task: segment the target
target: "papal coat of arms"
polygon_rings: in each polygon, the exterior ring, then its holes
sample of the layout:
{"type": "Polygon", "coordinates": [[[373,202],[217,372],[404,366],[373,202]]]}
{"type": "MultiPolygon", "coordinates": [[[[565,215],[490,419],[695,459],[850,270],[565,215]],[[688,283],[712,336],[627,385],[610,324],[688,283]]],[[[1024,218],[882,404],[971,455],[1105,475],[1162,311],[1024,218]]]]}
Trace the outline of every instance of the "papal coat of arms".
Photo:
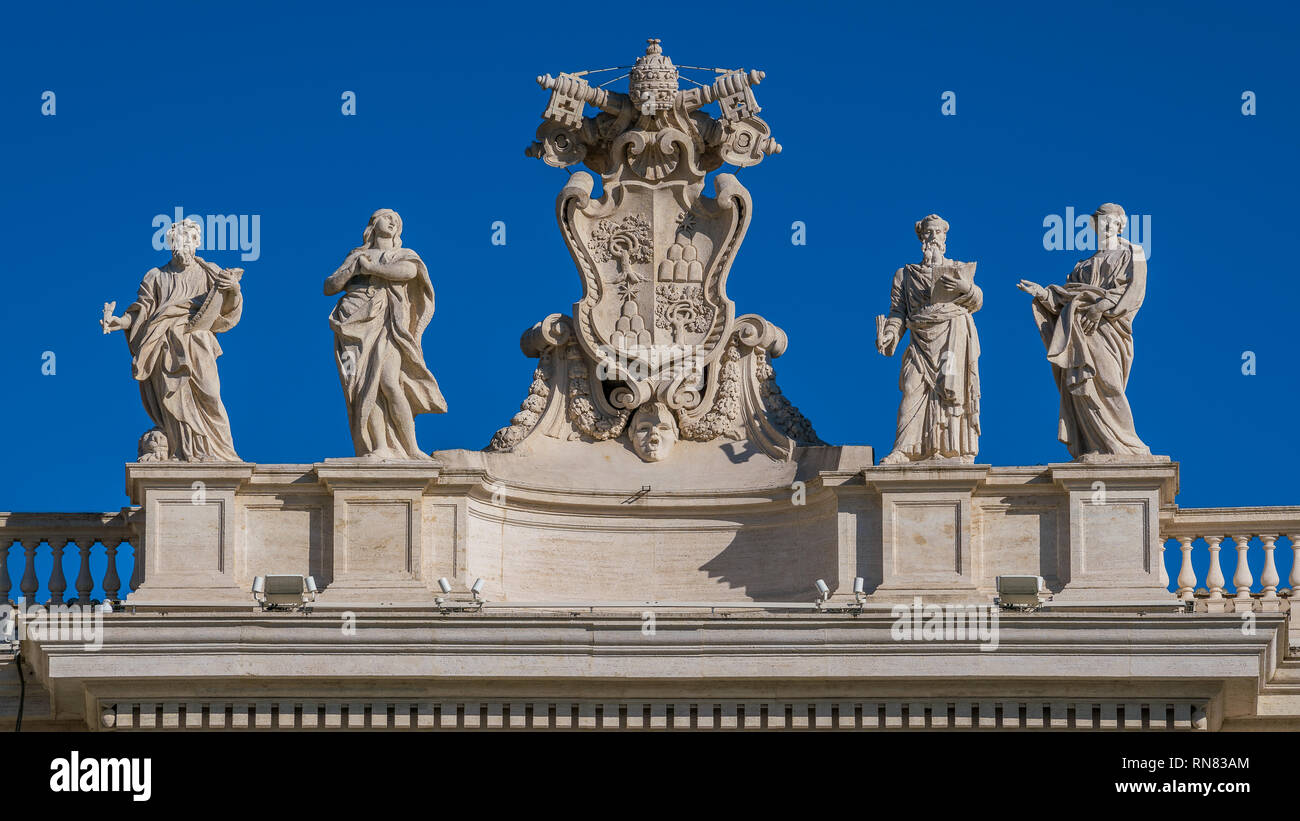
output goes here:
{"type": "Polygon", "coordinates": [[[559,168],[581,163],[602,175],[603,196],[593,199],[594,178],[586,172],[574,172],[557,199],[557,221],[584,284],[582,297],[573,307],[573,317],[554,314],[524,333],[523,352],[540,359],[532,390],[509,426],[497,432],[489,448],[510,451],[535,434],[569,439],[608,440],[627,435],[633,449],[648,462],[667,458],[676,440],[746,439],[773,458],[789,459],[796,444],[821,444],[809,424],[777,389],[769,360],[783,353],[787,341],[782,330],[756,315],[738,316],[726,292],[726,280],[752,217],[750,193],[729,173],[715,176],[715,197],[704,196],[705,175],[723,165],[750,166],[781,150],[762,119],[752,90],[765,76],[758,71],[711,69],[717,75],[712,84],[679,91],[679,69],[654,40],[628,70],[628,94],[588,84],[585,71],[537,78],[551,96],[529,155],[559,168]],[[716,102],[720,118],[702,110],[716,102]],[[593,117],[583,115],[587,105],[600,111],[593,117]]]}

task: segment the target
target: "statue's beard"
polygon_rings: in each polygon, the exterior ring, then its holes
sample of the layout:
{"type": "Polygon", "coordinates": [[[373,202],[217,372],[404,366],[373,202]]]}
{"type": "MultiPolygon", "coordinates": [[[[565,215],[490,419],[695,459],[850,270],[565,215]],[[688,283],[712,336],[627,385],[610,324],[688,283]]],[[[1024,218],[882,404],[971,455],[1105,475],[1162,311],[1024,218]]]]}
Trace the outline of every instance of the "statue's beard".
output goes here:
{"type": "Polygon", "coordinates": [[[934,263],[942,260],[946,249],[946,245],[942,243],[933,241],[927,241],[923,243],[923,260],[927,263],[934,263]]]}

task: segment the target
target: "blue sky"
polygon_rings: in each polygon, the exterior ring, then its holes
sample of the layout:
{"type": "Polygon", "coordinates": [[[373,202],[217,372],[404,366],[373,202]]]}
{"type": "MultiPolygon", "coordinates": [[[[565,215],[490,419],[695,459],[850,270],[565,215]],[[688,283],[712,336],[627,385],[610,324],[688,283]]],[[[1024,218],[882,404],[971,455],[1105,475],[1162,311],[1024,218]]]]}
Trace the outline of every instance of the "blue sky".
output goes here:
{"type": "Polygon", "coordinates": [[[235,251],[203,252],[212,262],[246,267],[242,324],[222,338],[222,389],[239,453],[247,461],[304,463],[352,453],[321,287],[379,206],[401,212],[407,242],[429,265],[438,307],[423,343],[427,361],[450,404],[450,413],[416,421],[424,449],[482,448],[519,407],[535,365],[518,352],[519,333],[551,312],[569,312],[581,285],[554,224],[554,199],[568,175],[524,156],[547,100],[536,75],[630,63],[653,35],[678,64],[765,69],[756,97],[784,152],[738,174],[755,199],[755,218],[728,280],[739,313],[757,312],[788,331],[790,351],[775,363],[782,388],[830,443],[892,445],[899,361],[875,354],[873,316],[887,310],[892,271],[919,256],[912,222],[934,211],[950,220],[949,256],[979,262],[983,463],[1018,465],[1068,460],[1056,436],[1057,393],[1018,278],[1061,282],[1082,252],[1044,249],[1044,218],[1113,201],[1152,221],[1148,297],[1135,325],[1137,357],[1129,390],[1141,437],[1182,464],[1182,506],[1296,504],[1296,292],[1288,260],[1295,239],[1297,11],[1292,4],[1179,4],[1135,10],[1122,3],[858,5],[747,3],[744,8],[630,4],[545,10],[535,5],[231,4],[21,5],[8,10],[10,38],[0,58],[0,209],[9,297],[0,304],[0,375],[8,391],[0,416],[9,468],[0,479],[0,510],[107,510],[124,505],[123,467],[147,427],[122,335],[102,336],[97,323],[103,301],[128,305],[144,272],[167,258],[152,246],[156,214],[257,214],[261,255],[243,263],[235,251]],[[492,222],[506,222],[507,245],[490,244],[492,222]],[[357,116],[342,116],[342,92],[356,92],[357,116]],[[1258,115],[1242,116],[1243,91],[1256,93],[1258,115]],[[56,115],[41,116],[42,92],[55,91],[56,115]],[[807,245],[791,244],[792,222],[806,223],[807,245]],[[941,115],[943,92],[956,93],[957,115],[941,115]],[[1244,352],[1254,352],[1257,374],[1242,374],[1244,352]]]}

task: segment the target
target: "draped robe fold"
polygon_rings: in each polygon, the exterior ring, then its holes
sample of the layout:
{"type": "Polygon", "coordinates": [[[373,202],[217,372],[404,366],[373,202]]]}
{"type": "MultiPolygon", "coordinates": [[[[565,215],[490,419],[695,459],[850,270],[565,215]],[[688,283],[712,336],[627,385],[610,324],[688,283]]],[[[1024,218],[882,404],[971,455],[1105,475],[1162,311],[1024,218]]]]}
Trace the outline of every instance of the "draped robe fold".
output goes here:
{"type": "MultiPolygon", "coordinates": [[[[418,458],[403,447],[380,387],[383,367],[390,357],[400,357],[399,381],[413,416],[424,413],[446,412],[446,401],[423,358],[421,337],[434,312],[434,292],[427,269],[418,255],[410,249],[400,248],[371,253],[374,261],[385,264],[408,260],[416,265],[417,276],[405,281],[390,280],[374,274],[356,274],[348,281],[345,292],[328,319],[335,336],[335,354],[347,407],[356,456],[363,456],[387,448],[394,458],[418,458]],[[377,441],[371,430],[370,419],[378,413],[384,441],[377,441]]],[[[354,249],[336,273],[354,270],[361,249],[354,249]]]]}
{"type": "Polygon", "coordinates": [[[980,390],[978,368],[980,345],[972,313],[982,306],[982,291],[973,284],[969,293],[956,297],[937,284],[933,266],[924,264],[909,264],[896,273],[891,292],[890,321],[900,337],[904,326],[912,337],[903,355],[899,385],[903,395],[899,408],[894,449],[916,460],[936,457],[973,459],[978,452],[980,390]]]}
{"type": "Polygon", "coordinates": [[[1090,453],[1126,455],[1149,455],[1150,451],[1137,435],[1132,413],[1125,391],[1134,356],[1132,322],[1145,297],[1146,263],[1142,248],[1120,238],[1116,249],[1102,250],[1075,265],[1064,286],[1048,285],[1046,299],[1033,301],[1033,311],[1061,397],[1058,436],[1074,458],[1090,453]],[[1085,310],[1102,299],[1115,307],[1108,309],[1092,334],[1085,334],[1080,324],[1085,310]]]}
{"type": "Polygon", "coordinates": [[[234,328],[242,314],[242,297],[238,291],[214,295],[225,300],[210,330],[186,331],[191,316],[197,312],[222,269],[197,257],[194,266],[184,272],[175,272],[165,269],[150,269],[141,283],[136,301],[123,312],[134,316],[126,335],[133,362],[133,376],[138,382],[145,410],[167,439],[169,457],[187,461],[240,461],[235,451],[228,417],[220,396],[220,386],[216,360],[223,352],[214,334],[234,328]]]}

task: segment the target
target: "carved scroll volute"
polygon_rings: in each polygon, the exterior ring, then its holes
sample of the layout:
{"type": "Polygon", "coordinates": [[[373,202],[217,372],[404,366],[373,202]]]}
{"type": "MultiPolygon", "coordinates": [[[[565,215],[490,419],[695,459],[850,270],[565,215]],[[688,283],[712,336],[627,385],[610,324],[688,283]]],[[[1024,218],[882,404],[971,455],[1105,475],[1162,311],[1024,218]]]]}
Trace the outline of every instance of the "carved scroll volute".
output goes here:
{"type": "Polygon", "coordinates": [[[716,330],[716,339],[711,332],[709,339],[716,347],[731,334],[734,321],[734,303],[726,296],[726,282],[736,255],[745,237],[752,218],[752,199],[747,189],[732,174],[719,174],[715,177],[714,184],[717,195],[715,199],[701,197],[696,202],[696,208],[707,214],[711,211],[720,216],[725,214],[730,222],[722,242],[717,245],[705,280],[712,285],[708,292],[711,301],[718,306],[726,306],[726,322],[716,330]]]}
{"type": "MultiPolygon", "coordinates": [[[[582,278],[584,300],[592,293],[598,297],[601,285],[594,263],[587,252],[584,244],[578,237],[574,219],[574,213],[589,206],[595,179],[588,173],[580,171],[573,174],[556,199],[557,221],[566,245],[582,278]]],[[[577,306],[583,302],[575,303],[575,316],[577,316],[577,306]]]]}

